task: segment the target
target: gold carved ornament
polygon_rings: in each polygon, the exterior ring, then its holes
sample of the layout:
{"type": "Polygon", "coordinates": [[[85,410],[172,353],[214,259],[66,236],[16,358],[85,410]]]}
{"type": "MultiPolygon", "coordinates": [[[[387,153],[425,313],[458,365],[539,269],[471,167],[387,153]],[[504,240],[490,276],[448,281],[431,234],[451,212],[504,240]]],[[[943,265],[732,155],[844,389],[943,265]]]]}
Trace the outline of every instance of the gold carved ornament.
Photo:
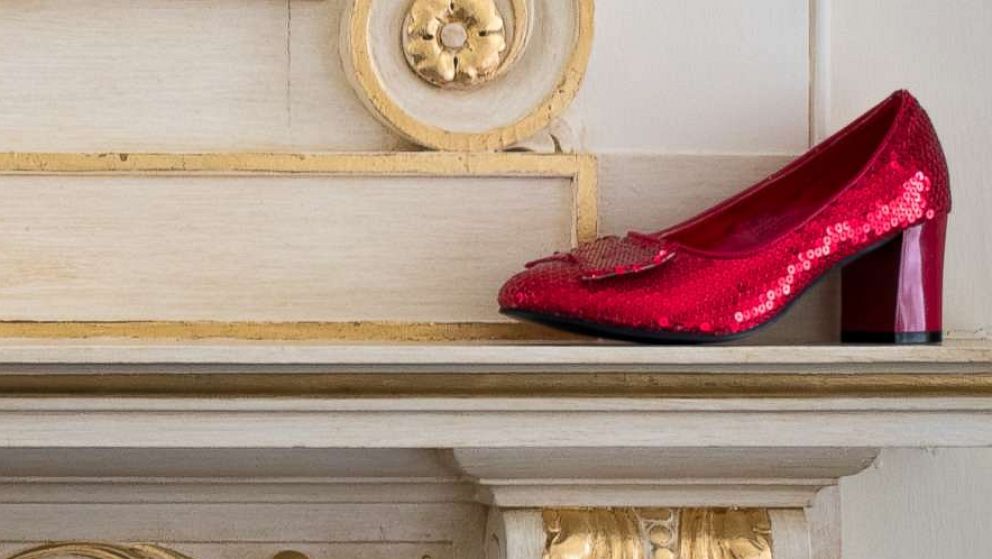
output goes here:
{"type": "Polygon", "coordinates": [[[479,85],[494,78],[512,64],[522,49],[527,37],[528,16],[526,0],[513,0],[514,29],[512,45],[508,45],[504,19],[494,0],[414,0],[409,9],[403,28],[403,47],[408,64],[423,80],[440,87],[469,87],[479,85]]]}
{"type": "Polygon", "coordinates": [[[70,557],[81,557],[87,559],[191,559],[176,551],[155,545],[145,544],[118,544],[83,542],[68,542],[45,545],[29,549],[13,555],[8,559],[54,559],[70,557]]]}
{"type": "Polygon", "coordinates": [[[548,510],[544,512],[545,533],[547,539],[542,559],[772,559],[772,539],[770,518],[766,510],[754,509],[684,509],[677,511],[670,509],[599,509],[595,510],[548,510]]]}
{"type": "MultiPolygon", "coordinates": [[[[190,557],[171,549],[156,545],[148,544],[118,544],[91,542],[64,542],[50,544],[32,548],[13,555],[8,559],[59,559],[71,557],[81,557],[87,559],[191,559],[190,557]]],[[[295,550],[284,550],[273,555],[272,559],[308,559],[307,555],[295,550]]]]}
{"type": "MultiPolygon", "coordinates": [[[[420,119],[407,111],[391,90],[380,73],[371,50],[372,38],[371,18],[374,0],[352,0],[344,24],[346,41],[341,45],[345,64],[361,99],[382,122],[407,139],[429,149],[449,151],[498,151],[529,138],[545,128],[571,104],[584,77],[592,48],[594,0],[573,0],[575,8],[574,39],[557,81],[544,98],[525,115],[510,123],[482,131],[469,132],[450,130],[420,119]]],[[[402,27],[402,46],[407,62],[420,77],[439,87],[473,87],[496,78],[512,66],[525,48],[531,16],[528,12],[527,0],[509,0],[514,14],[511,39],[507,45],[505,21],[493,0],[413,0],[402,27]]]]}

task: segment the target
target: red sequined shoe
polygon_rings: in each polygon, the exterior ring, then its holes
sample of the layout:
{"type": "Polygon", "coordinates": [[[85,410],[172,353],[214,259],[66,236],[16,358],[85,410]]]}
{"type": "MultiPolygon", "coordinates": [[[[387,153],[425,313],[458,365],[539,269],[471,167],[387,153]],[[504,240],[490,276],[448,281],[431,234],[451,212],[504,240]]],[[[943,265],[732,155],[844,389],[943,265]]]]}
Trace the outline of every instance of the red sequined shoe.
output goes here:
{"type": "Polygon", "coordinates": [[[724,341],[744,336],[774,320],[832,268],[843,267],[842,340],[852,342],[923,343],[940,342],[943,255],[946,221],[951,204],[946,161],[930,119],[911,94],[900,91],[778,173],[688,221],[657,233],[630,233],[625,238],[607,237],[573,250],[536,261],[506,283],[498,297],[503,314],[600,337],[657,343],[695,343],[724,341]]]}

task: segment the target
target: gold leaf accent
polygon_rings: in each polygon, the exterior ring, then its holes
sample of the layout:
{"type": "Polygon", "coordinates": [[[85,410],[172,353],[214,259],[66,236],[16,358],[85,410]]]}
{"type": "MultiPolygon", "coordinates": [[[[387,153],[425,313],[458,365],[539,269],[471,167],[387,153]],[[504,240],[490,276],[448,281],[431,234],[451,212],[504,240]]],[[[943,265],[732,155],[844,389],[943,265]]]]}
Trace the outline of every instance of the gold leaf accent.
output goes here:
{"type": "Polygon", "coordinates": [[[464,87],[478,85],[494,77],[503,61],[507,48],[503,18],[493,0],[414,0],[409,10],[404,27],[403,45],[409,66],[423,79],[434,85],[443,87],[454,86],[464,87]],[[447,26],[458,26],[464,31],[465,41],[458,45],[445,44],[443,32],[447,26]]]}
{"type": "Polygon", "coordinates": [[[709,509],[685,509],[681,511],[680,548],[680,557],[684,559],[772,559],[772,538],[770,518],[766,510],[752,509],[729,510],[709,509]]]}
{"type": "MultiPolygon", "coordinates": [[[[585,75],[592,48],[594,11],[594,0],[574,0],[576,7],[576,26],[574,44],[564,63],[563,71],[544,99],[527,114],[516,121],[480,132],[462,132],[445,129],[421,120],[408,112],[394,99],[377,69],[370,47],[372,34],[371,21],[373,0],[352,0],[345,22],[347,40],[342,46],[345,64],[354,76],[354,84],[362,100],[379,119],[405,138],[429,149],[463,152],[497,151],[527,139],[546,127],[571,104],[585,75]]],[[[529,15],[526,0],[510,0],[514,13],[513,36],[508,47],[500,54],[502,61],[496,71],[486,79],[492,80],[508,70],[526,48],[529,15]]],[[[414,19],[412,12],[408,12],[408,18],[401,31],[405,38],[409,33],[414,19]]],[[[428,29],[440,34],[440,27],[436,26],[428,29]]],[[[420,59],[413,61],[415,71],[420,59]]]]}
{"type": "Polygon", "coordinates": [[[772,541],[770,517],[765,509],[684,509],[676,511],[669,509],[601,509],[547,510],[543,512],[546,542],[542,559],[772,559],[772,541]]]}
{"type": "Polygon", "coordinates": [[[603,510],[550,510],[543,512],[547,542],[542,559],[644,559],[644,547],[637,516],[633,509],[603,510]]]}
{"type": "MultiPolygon", "coordinates": [[[[567,179],[572,200],[570,234],[573,245],[594,240],[598,234],[598,165],[595,156],[581,154],[391,152],[387,153],[272,153],[250,152],[184,153],[72,153],[4,152],[0,154],[0,175],[169,175],[188,176],[307,175],[354,177],[542,177],[567,179]]],[[[298,340],[438,342],[475,341],[575,340],[575,336],[543,327],[518,323],[488,322],[410,322],[397,321],[319,322],[129,321],[116,322],[84,321],[55,322],[33,321],[0,321],[0,337],[55,338],[119,337],[123,338],[188,340],[214,338],[293,341],[298,340]]]]}
{"type": "Polygon", "coordinates": [[[118,544],[87,542],[65,542],[45,545],[28,549],[13,555],[8,559],[52,559],[70,557],[80,557],[88,559],[191,559],[185,555],[173,550],[160,546],[148,544],[118,544]]]}

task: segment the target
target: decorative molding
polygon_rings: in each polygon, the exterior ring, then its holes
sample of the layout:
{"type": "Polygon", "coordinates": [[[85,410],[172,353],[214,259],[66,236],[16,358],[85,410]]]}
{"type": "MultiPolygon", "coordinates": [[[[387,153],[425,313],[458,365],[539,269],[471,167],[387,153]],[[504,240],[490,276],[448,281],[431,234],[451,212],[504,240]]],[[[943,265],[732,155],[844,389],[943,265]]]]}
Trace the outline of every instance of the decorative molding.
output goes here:
{"type": "Polygon", "coordinates": [[[145,544],[118,544],[83,542],[67,542],[50,544],[32,548],[12,555],[8,559],[55,559],[73,557],[82,557],[88,559],[191,559],[178,552],[161,546],[145,544]]]}
{"type": "Polygon", "coordinates": [[[500,344],[455,344],[439,345],[389,344],[373,346],[365,344],[284,344],[276,342],[245,343],[221,340],[208,344],[171,341],[140,343],[110,339],[84,343],[55,339],[33,340],[0,339],[0,366],[28,363],[72,367],[117,363],[132,366],[164,364],[207,365],[249,363],[268,366],[293,365],[336,367],[358,364],[382,371],[471,373],[498,372],[587,373],[619,372],[636,373],[743,373],[831,375],[851,379],[852,386],[857,386],[856,379],[869,374],[875,379],[898,375],[928,373],[932,376],[992,374],[992,341],[952,341],[939,345],[896,346],[836,345],[749,346],[745,345],[687,346],[628,346],[620,344],[531,344],[523,346],[500,344]]]}
{"type": "MultiPolygon", "coordinates": [[[[289,175],[474,177],[544,177],[569,179],[572,199],[570,236],[573,244],[595,239],[598,231],[598,173],[596,158],[590,155],[509,153],[469,154],[411,152],[358,154],[330,153],[0,153],[0,175],[27,174],[104,175],[253,175],[266,174],[289,175]]],[[[171,338],[188,339],[219,338],[282,340],[405,341],[427,342],[574,338],[540,327],[518,323],[334,322],[106,322],[18,322],[0,322],[0,337],[25,337],[87,338],[105,336],[136,338],[171,338]]]]}
{"type": "Polygon", "coordinates": [[[680,536],[678,528],[681,515],[675,510],[668,508],[659,508],[655,509],[640,509],[637,514],[641,531],[647,541],[648,556],[653,559],[672,559],[677,556],[679,549],[680,536]]]}
{"type": "Polygon", "coordinates": [[[9,152],[0,154],[0,175],[23,174],[105,174],[133,174],[228,175],[261,174],[359,176],[500,177],[554,177],[570,179],[573,199],[572,222],[572,239],[574,244],[595,239],[598,233],[598,168],[596,156],[582,154],[460,153],[405,152],[352,154],[344,153],[71,153],[9,152]]]}
{"type": "Polygon", "coordinates": [[[439,87],[474,87],[488,82],[507,69],[518,56],[527,38],[529,14],[527,0],[513,0],[511,7],[513,27],[508,32],[503,15],[494,0],[413,0],[404,22],[402,42],[407,61],[414,72],[427,82],[439,87]]]}
{"type": "Polygon", "coordinates": [[[624,509],[547,510],[543,513],[546,541],[543,559],[772,559],[771,521],[767,509],[624,509]]]}
{"type": "MultiPolygon", "coordinates": [[[[476,131],[419,116],[403,105],[412,98],[433,99],[438,102],[458,102],[471,99],[470,92],[456,92],[457,97],[433,97],[409,87],[397,87],[402,80],[382,66],[381,56],[373,51],[377,44],[373,35],[374,9],[391,10],[396,7],[388,2],[377,4],[371,0],[351,0],[342,21],[342,58],[359,96],[373,114],[405,138],[430,149],[453,151],[496,151],[512,146],[531,137],[546,127],[569,106],[577,93],[585,73],[592,48],[594,0],[568,0],[571,9],[544,13],[545,25],[551,25],[549,18],[562,18],[556,22],[570,30],[569,49],[562,67],[554,70],[558,77],[540,101],[529,107],[523,117],[508,115],[506,122],[482,125],[476,131]]],[[[411,61],[422,77],[437,85],[457,80],[458,72],[446,66],[448,56],[442,48],[423,49],[407,38],[406,47],[399,56],[411,61]]],[[[502,72],[519,58],[528,41],[528,30],[537,14],[530,14],[525,0],[513,0],[515,18],[513,37],[496,69],[488,59],[478,75],[489,79],[502,72]]],[[[494,112],[492,102],[481,99],[473,110],[462,105],[461,112],[474,111],[480,116],[494,112]]],[[[480,81],[467,74],[462,85],[480,81]]],[[[429,2],[416,2],[413,7],[435,5],[429,2]]],[[[486,4],[491,0],[473,0],[472,5],[486,4]]],[[[400,31],[407,35],[408,26],[400,31]]],[[[521,84],[511,84],[516,90],[521,84]]]]}
{"type": "MultiPolygon", "coordinates": [[[[766,509],[679,509],[657,508],[531,509],[490,509],[482,545],[471,525],[458,523],[470,508],[445,509],[454,503],[436,502],[428,508],[456,525],[447,528],[455,557],[485,557],[489,559],[773,559],[772,526],[783,543],[782,549],[775,551],[777,559],[791,559],[803,556],[789,549],[788,540],[804,533],[807,527],[802,523],[781,522],[784,513],[803,515],[800,509],[770,512],[766,509]]],[[[10,555],[6,559],[191,559],[178,551],[156,544],[111,543],[69,540],[33,547],[10,555]]],[[[326,504],[319,518],[330,521],[351,506],[359,509],[356,514],[369,515],[382,507],[361,509],[362,502],[326,504]]],[[[210,541],[211,532],[184,526],[174,541],[210,541]],[[183,539],[194,532],[197,540],[183,539]]],[[[274,559],[307,559],[307,554],[291,549],[268,551],[274,559]]],[[[327,543],[337,543],[348,537],[340,527],[325,536],[327,543]]],[[[251,524],[255,519],[237,510],[241,503],[228,503],[225,508],[251,524]]],[[[144,524],[155,523],[146,509],[133,511],[144,524]]],[[[209,511],[193,508],[190,515],[190,522],[201,520],[209,511]]],[[[283,503],[288,512],[306,510],[299,506],[283,503]]],[[[111,530],[124,539],[131,528],[111,530]]],[[[102,530],[98,521],[83,524],[93,530],[102,530]]],[[[25,531],[26,524],[16,523],[15,531],[25,531]]],[[[236,543],[240,540],[226,540],[218,543],[236,543]]],[[[396,522],[398,517],[392,514],[388,520],[396,522]]],[[[241,534],[251,534],[249,526],[241,534]]]]}
{"type": "Polygon", "coordinates": [[[359,342],[415,342],[422,343],[512,341],[575,341],[577,336],[538,325],[522,323],[453,322],[449,323],[356,321],[352,322],[233,322],[211,321],[124,321],[118,322],[88,321],[55,322],[51,321],[0,321],[0,338],[65,339],[112,338],[153,340],[196,340],[219,339],[276,341],[281,342],[308,341],[359,342]]]}
{"type": "MultiPolygon", "coordinates": [[[[453,463],[478,485],[479,499],[492,506],[507,509],[527,508],[688,507],[704,508],[729,507],[807,508],[821,489],[835,484],[837,479],[858,473],[871,465],[878,453],[877,448],[807,447],[753,449],[749,454],[738,448],[552,448],[509,448],[458,448],[451,451],[453,463]]],[[[668,519],[667,515],[658,513],[656,519],[668,519]]]]}
{"type": "MultiPolygon", "coordinates": [[[[574,373],[379,373],[372,375],[359,373],[311,374],[304,373],[244,374],[130,374],[0,374],[0,392],[8,396],[113,396],[228,397],[354,397],[374,398],[421,397],[496,398],[625,398],[770,399],[859,397],[863,398],[966,397],[992,396],[992,374],[824,374],[638,373],[604,371],[596,374],[574,373]]],[[[71,332],[74,323],[66,323],[71,332]]],[[[8,335],[0,327],[0,335],[8,335]]]]}
{"type": "Polygon", "coordinates": [[[592,510],[546,510],[543,514],[546,544],[542,559],[644,559],[646,555],[644,547],[644,539],[640,529],[638,517],[633,509],[596,509],[592,510]]]}
{"type": "Polygon", "coordinates": [[[679,547],[679,559],[772,559],[773,555],[771,522],[767,510],[755,509],[685,509],[680,512],[679,547]]]}
{"type": "MultiPolygon", "coordinates": [[[[542,512],[544,543],[541,559],[772,559],[772,525],[766,509],[714,509],[620,508],[616,509],[547,509],[542,512]]],[[[159,545],[74,542],[55,543],[31,548],[12,555],[7,559],[64,559],[72,557],[90,559],[191,559],[181,553],[159,545]]],[[[494,523],[491,517],[488,530],[491,543],[486,552],[489,559],[518,559],[525,546],[511,546],[508,539],[522,535],[514,532],[527,531],[529,523],[512,518],[510,522],[494,523]]],[[[282,551],[274,557],[307,557],[299,552],[282,551]]]]}

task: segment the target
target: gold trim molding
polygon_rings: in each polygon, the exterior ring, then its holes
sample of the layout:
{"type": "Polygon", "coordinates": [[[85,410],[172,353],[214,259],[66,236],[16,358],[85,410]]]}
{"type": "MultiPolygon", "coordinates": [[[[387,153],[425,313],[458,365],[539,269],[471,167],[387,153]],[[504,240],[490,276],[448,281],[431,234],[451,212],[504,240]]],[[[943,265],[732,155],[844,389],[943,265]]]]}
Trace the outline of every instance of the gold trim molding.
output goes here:
{"type": "Polygon", "coordinates": [[[497,323],[469,322],[447,323],[391,322],[364,321],[350,322],[226,322],[192,321],[134,321],[112,322],[90,321],[56,322],[0,321],[0,338],[59,339],[116,338],[155,340],[167,339],[192,340],[223,339],[262,341],[275,341],[392,342],[396,341],[427,343],[501,341],[554,341],[577,340],[576,336],[546,327],[524,323],[497,323]]]}
{"type": "Polygon", "coordinates": [[[640,509],[547,510],[543,512],[546,542],[542,559],[773,559],[771,520],[766,509],[683,509],[655,508],[640,509]]]}
{"type": "Polygon", "coordinates": [[[601,373],[382,373],[370,374],[337,372],[323,375],[318,369],[312,372],[244,373],[211,374],[190,370],[182,374],[138,373],[134,366],[118,367],[107,364],[100,375],[63,373],[30,374],[0,373],[0,393],[13,397],[225,397],[412,398],[435,397],[478,398],[629,398],[637,399],[682,398],[702,399],[869,398],[992,397],[992,374],[846,374],[625,373],[605,371],[601,373]]]}
{"type": "Polygon", "coordinates": [[[146,544],[120,544],[81,542],[66,542],[45,545],[28,549],[12,555],[7,559],[59,559],[73,557],[81,557],[87,559],[191,559],[178,552],[161,546],[146,544]]]}
{"type": "MultiPolygon", "coordinates": [[[[571,219],[571,240],[574,245],[596,238],[598,227],[598,166],[595,156],[578,154],[398,152],[385,153],[0,153],[0,175],[28,174],[101,175],[292,175],[490,177],[540,177],[569,179],[572,200],[571,219]]],[[[19,337],[88,338],[105,336],[146,339],[194,339],[217,338],[260,340],[407,341],[432,342],[499,340],[576,339],[546,328],[518,323],[347,322],[290,322],[268,323],[246,322],[37,322],[0,322],[0,337],[19,337]]]]}
{"type": "Polygon", "coordinates": [[[598,231],[598,166],[596,156],[584,154],[468,153],[420,152],[342,153],[64,153],[8,152],[0,154],[0,175],[19,174],[140,174],[230,175],[251,174],[282,174],[354,176],[522,177],[570,178],[572,195],[572,244],[594,240],[598,231]]]}

